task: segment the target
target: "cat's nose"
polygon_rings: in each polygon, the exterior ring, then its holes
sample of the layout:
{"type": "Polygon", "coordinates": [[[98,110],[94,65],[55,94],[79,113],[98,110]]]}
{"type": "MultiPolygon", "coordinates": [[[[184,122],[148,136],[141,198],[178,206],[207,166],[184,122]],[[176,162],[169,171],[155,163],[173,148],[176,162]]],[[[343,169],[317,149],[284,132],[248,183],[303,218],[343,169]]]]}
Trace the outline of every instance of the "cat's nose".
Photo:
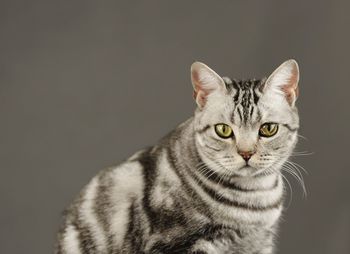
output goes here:
{"type": "Polygon", "coordinates": [[[238,151],[238,152],[247,163],[248,161],[255,152],[253,151],[238,151]]]}

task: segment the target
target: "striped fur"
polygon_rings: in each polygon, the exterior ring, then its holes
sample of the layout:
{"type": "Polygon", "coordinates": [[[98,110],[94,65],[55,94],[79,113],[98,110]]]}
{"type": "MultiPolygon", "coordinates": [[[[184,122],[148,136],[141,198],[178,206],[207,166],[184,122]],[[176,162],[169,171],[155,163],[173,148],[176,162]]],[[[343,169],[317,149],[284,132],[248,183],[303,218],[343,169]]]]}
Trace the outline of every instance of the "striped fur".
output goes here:
{"type": "Polygon", "coordinates": [[[281,114],[281,108],[274,108],[272,104],[264,98],[266,80],[257,80],[237,81],[225,78],[225,94],[211,94],[206,98],[201,98],[201,103],[206,103],[202,109],[197,109],[194,116],[179,126],[154,146],[140,151],[118,166],[103,170],[87,184],[73,204],[67,209],[63,226],[58,236],[55,254],[120,253],[187,253],[268,254],[273,253],[277,224],[283,208],[284,188],[280,169],[295,145],[298,122],[296,108],[287,109],[286,104],[281,114]],[[281,123],[279,136],[267,141],[250,141],[252,131],[256,133],[255,127],[270,117],[273,121],[281,123]],[[253,142],[257,150],[256,155],[250,167],[242,167],[237,155],[238,146],[248,146],[253,142]],[[213,130],[213,125],[219,122],[231,123],[234,127],[235,139],[228,141],[218,140],[213,130]]]}

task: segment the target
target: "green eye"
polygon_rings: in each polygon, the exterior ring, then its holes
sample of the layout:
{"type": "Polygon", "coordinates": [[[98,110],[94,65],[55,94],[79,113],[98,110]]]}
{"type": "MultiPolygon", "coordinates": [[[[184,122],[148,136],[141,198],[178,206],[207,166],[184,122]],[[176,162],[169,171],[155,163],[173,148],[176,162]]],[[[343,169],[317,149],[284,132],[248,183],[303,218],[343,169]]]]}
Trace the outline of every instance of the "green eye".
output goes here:
{"type": "Polygon", "coordinates": [[[278,129],[278,124],[274,123],[266,123],[262,125],[261,126],[259,130],[259,135],[263,137],[271,137],[275,135],[277,133],[278,129]]]}
{"type": "Polygon", "coordinates": [[[223,124],[216,124],[215,127],[215,131],[218,136],[225,139],[230,138],[232,135],[233,137],[233,132],[231,128],[231,127],[227,126],[229,125],[223,124]]]}

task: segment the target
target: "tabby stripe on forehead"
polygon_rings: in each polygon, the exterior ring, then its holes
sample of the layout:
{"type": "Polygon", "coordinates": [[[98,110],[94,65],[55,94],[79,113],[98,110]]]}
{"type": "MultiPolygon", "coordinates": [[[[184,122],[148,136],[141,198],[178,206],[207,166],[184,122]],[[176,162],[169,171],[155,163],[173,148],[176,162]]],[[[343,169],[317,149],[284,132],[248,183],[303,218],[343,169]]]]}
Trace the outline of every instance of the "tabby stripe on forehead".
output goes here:
{"type": "Polygon", "coordinates": [[[256,93],[255,89],[251,90],[254,92],[252,92],[253,96],[253,100],[255,105],[257,105],[259,98],[257,94],[256,93]]]}
{"type": "Polygon", "coordinates": [[[242,112],[241,111],[239,107],[238,106],[237,111],[239,115],[241,123],[243,120],[242,112]]]}
{"type": "Polygon", "coordinates": [[[232,85],[235,90],[235,94],[233,98],[233,100],[236,106],[238,104],[238,100],[240,95],[240,90],[238,85],[234,79],[232,85]]]}
{"type": "Polygon", "coordinates": [[[250,118],[252,118],[254,110],[254,106],[251,106],[250,113],[250,118]]]}

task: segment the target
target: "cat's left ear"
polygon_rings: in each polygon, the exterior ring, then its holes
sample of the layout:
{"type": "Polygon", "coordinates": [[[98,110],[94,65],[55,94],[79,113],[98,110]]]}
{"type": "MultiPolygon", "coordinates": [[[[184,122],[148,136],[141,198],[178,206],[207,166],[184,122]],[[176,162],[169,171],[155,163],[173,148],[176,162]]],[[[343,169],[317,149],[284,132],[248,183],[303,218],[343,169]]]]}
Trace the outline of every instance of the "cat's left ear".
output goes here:
{"type": "Polygon", "coordinates": [[[272,89],[274,91],[279,93],[283,93],[287,101],[291,107],[294,107],[297,98],[299,93],[298,85],[299,79],[299,69],[298,65],[296,61],[292,59],[290,59],[281,64],[269,77],[266,81],[265,85],[263,89],[265,91],[272,89]]]}
{"type": "Polygon", "coordinates": [[[206,65],[200,62],[194,62],[191,67],[191,78],[194,91],[193,96],[199,108],[203,108],[205,105],[207,100],[207,96],[214,91],[220,89],[222,90],[225,89],[225,83],[223,79],[214,71],[206,65]]]}

